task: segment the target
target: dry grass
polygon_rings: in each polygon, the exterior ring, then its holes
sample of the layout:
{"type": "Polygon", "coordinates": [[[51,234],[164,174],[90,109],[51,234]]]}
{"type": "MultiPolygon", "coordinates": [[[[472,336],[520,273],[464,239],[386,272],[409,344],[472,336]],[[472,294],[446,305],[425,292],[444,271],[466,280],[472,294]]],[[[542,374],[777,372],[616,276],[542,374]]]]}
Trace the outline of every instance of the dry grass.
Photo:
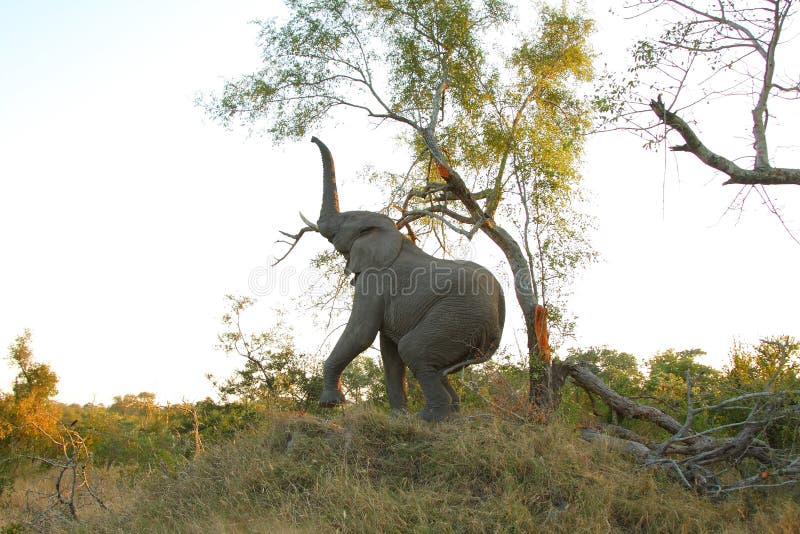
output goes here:
{"type": "Polygon", "coordinates": [[[660,474],[638,468],[617,453],[579,439],[573,429],[561,423],[531,426],[487,418],[463,419],[434,426],[418,422],[413,417],[392,418],[366,410],[354,409],[329,421],[316,418],[276,417],[260,430],[239,435],[235,441],[210,447],[204,455],[173,474],[156,474],[141,482],[117,475],[112,502],[113,512],[87,515],[83,524],[70,527],[80,532],[531,532],[800,532],[800,507],[797,490],[762,496],[736,496],[717,503],[691,495],[660,474]]]}
{"type": "MultiPolygon", "coordinates": [[[[13,489],[0,494],[0,533],[6,534],[6,529],[15,532],[10,526],[24,524],[35,525],[37,530],[59,532],[66,531],[74,527],[75,523],[66,506],[57,504],[55,497],[55,483],[59,470],[55,469],[43,470],[32,464],[15,480],[13,489]]],[[[131,470],[116,467],[109,469],[91,469],[88,475],[93,487],[99,491],[103,502],[113,510],[124,509],[131,500],[140,498],[143,486],[131,470]]],[[[109,517],[109,513],[101,508],[93,497],[84,490],[78,490],[75,497],[78,519],[83,522],[103,522],[109,517]]],[[[68,489],[70,481],[69,476],[65,476],[63,486],[68,489]]]]}

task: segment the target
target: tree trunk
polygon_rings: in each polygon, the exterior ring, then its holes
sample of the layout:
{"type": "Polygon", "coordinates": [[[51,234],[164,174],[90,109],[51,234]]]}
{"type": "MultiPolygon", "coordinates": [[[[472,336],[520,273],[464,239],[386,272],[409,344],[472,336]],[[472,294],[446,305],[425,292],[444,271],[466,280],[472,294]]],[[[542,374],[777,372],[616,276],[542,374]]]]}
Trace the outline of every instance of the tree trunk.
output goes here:
{"type": "Polygon", "coordinates": [[[432,131],[425,129],[420,133],[430,153],[438,166],[445,171],[441,174],[452,190],[453,195],[478,222],[480,230],[485,234],[500,248],[507,260],[513,276],[513,284],[516,298],[523,315],[526,329],[529,372],[529,400],[548,414],[552,413],[559,405],[560,398],[559,393],[566,377],[561,371],[554,374],[552,363],[542,361],[535,332],[534,321],[536,307],[538,303],[538,292],[526,256],[517,241],[491,217],[484,213],[458,172],[451,168],[440,149],[432,131]]]}

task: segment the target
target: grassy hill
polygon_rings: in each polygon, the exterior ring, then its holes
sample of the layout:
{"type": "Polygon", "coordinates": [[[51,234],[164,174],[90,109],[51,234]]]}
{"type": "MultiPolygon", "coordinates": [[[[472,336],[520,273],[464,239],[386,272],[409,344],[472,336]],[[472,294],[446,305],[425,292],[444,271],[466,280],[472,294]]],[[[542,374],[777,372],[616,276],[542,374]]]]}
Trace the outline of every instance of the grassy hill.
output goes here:
{"type": "Polygon", "coordinates": [[[573,428],[563,422],[532,426],[478,416],[435,425],[422,423],[411,417],[392,418],[366,409],[355,408],[329,419],[277,415],[257,430],[239,433],[234,439],[208,448],[200,457],[172,471],[156,472],[146,476],[97,471],[94,476],[105,477],[104,490],[112,511],[81,509],[81,524],[53,524],[56,530],[95,532],[517,532],[800,532],[800,494],[796,489],[763,495],[736,495],[717,502],[692,495],[661,474],[637,466],[617,452],[581,440],[573,428]]]}

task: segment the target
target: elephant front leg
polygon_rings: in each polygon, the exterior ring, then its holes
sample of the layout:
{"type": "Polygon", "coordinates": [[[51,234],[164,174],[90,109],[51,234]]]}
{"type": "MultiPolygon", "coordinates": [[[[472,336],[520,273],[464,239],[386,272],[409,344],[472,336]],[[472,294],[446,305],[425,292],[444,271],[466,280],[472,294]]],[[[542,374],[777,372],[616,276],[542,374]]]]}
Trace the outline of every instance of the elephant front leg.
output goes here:
{"type": "Polygon", "coordinates": [[[407,405],[407,392],[406,367],[399,355],[397,345],[387,336],[383,332],[380,335],[380,346],[389,403],[392,414],[405,412],[407,405]]]}
{"type": "Polygon", "coordinates": [[[369,347],[377,334],[377,326],[372,322],[361,322],[352,314],[348,324],[323,367],[323,389],[319,402],[320,407],[332,407],[345,403],[345,397],[342,391],[341,382],[341,374],[350,362],[359,354],[369,347]]]}
{"type": "Polygon", "coordinates": [[[323,389],[318,403],[320,407],[331,408],[343,404],[346,400],[341,388],[341,373],[346,365],[337,371],[326,362],[323,372],[323,389]]]}

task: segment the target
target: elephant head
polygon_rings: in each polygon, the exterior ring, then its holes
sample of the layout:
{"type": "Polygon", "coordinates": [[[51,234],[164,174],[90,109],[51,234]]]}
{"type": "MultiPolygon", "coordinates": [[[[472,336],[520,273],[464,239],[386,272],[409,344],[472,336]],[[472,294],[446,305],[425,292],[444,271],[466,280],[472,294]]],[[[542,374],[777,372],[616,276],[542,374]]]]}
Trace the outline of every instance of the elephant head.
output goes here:
{"type": "Polygon", "coordinates": [[[323,198],[317,225],[308,225],[319,232],[347,259],[346,272],[355,274],[353,308],[346,327],[325,363],[320,406],[334,406],[345,401],[341,386],[341,375],[346,366],[359,354],[368,348],[379,333],[381,353],[389,401],[392,411],[404,411],[406,404],[406,368],[410,368],[419,382],[425,398],[425,406],[419,415],[427,420],[441,420],[458,409],[458,398],[446,375],[467,365],[487,360],[498,347],[504,320],[504,297],[497,280],[485,269],[471,262],[457,262],[434,258],[418,248],[397,230],[392,220],[382,214],[366,211],[340,212],[333,160],[329,150],[318,138],[311,138],[321,152],[323,168],[323,198]]]}
{"type": "Polygon", "coordinates": [[[385,215],[367,211],[352,211],[343,213],[340,211],[333,159],[327,146],[314,136],[311,141],[317,144],[321,153],[323,168],[323,199],[317,226],[321,234],[333,244],[336,250],[347,259],[346,273],[358,274],[368,269],[386,269],[398,256],[405,238],[396,228],[392,220],[385,215]]]}

